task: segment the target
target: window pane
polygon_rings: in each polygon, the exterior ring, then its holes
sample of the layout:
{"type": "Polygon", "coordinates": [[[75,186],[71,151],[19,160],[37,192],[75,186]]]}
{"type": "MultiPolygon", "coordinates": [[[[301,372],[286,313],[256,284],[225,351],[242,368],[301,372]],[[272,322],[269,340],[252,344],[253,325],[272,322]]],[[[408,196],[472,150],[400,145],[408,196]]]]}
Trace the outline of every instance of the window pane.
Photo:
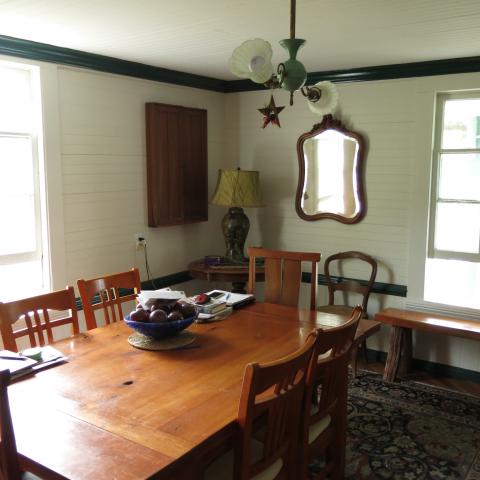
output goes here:
{"type": "Polygon", "coordinates": [[[444,203],[438,202],[437,207],[435,237],[435,249],[441,250],[471,253],[478,253],[480,233],[480,205],[476,204],[456,204],[444,203]]]}
{"type": "Polygon", "coordinates": [[[451,149],[480,148],[480,135],[479,130],[480,120],[480,99],[459,99],[455,100],[446,100],[444,108],[444,114],[442,136],[442,148],[451,149]]]}
{"type": "Polygon", "coordinates": [[[26,69],[22,69],[5,67],[0,67],[0,131],[7,132],[20,132],[24,133],[32,131],[34,119],[33,116],[33,110],[32,95],[30,83],[30,71],[26,69]]]}
{"type": "Polygon", "coordinates": [[[42,260],[38,260],[8,265],[0,265],[0,301],[5,302],[37,295],[43,293],[43,283],[42,260]]]}
{"type": "Polygon", "coordinates": [[[36,219],[35,210],[32,149],[31,140],[27,137],[0,137],[0,225],[2,225],[2,235],[0,235],[0,255],[36,251],[36,219]]]}
{"type": "Polygon", "coordinates": [[[445,199],[468,200],[480,200],[480,154],[442,154],[440,158],[439,197],[445,199]]]}
{"type": "Polygon", "coordinates": [[[424,299],[428,301],[470,308],[480,309],[480,295],[477,294],[480,290],[480,263],[475,263],[455,260],[435,259],[429,259],[426,260],[425,281],[425,288],[424,299]]]}

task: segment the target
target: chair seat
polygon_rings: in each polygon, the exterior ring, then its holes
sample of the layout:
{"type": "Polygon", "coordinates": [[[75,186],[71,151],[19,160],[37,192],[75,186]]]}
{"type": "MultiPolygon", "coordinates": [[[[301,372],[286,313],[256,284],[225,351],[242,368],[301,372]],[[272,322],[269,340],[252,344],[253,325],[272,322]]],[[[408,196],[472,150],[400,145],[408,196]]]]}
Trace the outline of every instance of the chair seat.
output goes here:
{"type": "Polygon", "coordinates": [[[323,418],[314,424],[309,427],[308,442],[310,444],[319,437],[320,434],[324,432],[331,422],[331,417],[332,416],[328,415],[327,416],[323,418]]]}
{"type": "MultiPolygon", "coordinates": [[[[234,450],[229,450],[229,451],[214,461],[206,470],[204,476],[204,480],[233,480],[234,476],[234,450]]],[[[252,477],[252,480],[270,480],[275,478],[281,470],[283,465],[283,461],[280,458],[269,467],[254,477],[252,477]]],[[[251,454],[252,458],[252,464],[258,461],[262,458],[263,452],[263,443],[255,439],[252,439],[252,450],[251,454]]]]}
{"type": "Polygon", "coordinates": [[[325,306],[321,306],[317,307],[317,311],[318,311],[340,315],[350,316],[352,313],[354,307],[345,305],[323,305],[325,306]]]}

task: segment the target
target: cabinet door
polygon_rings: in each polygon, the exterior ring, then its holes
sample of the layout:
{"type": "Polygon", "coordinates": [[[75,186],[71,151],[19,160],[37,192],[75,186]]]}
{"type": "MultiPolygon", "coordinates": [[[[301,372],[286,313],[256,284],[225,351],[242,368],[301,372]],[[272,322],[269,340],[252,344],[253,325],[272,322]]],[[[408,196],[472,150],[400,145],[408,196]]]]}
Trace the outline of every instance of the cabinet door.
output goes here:
{"type": "Polygon", "coordinates": [[[208,177],[206,119],[206,111],[162,104],[148,103],[146,107],[148,219],[150,227],[174,225],[208,220],[208,177]]]}

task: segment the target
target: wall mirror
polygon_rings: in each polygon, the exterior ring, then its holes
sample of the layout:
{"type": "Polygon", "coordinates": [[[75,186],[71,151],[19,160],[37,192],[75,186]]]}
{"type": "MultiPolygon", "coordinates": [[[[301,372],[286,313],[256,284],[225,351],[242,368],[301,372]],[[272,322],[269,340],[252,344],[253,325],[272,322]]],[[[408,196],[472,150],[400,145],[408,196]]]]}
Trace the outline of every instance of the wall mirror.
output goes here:
{"type": "Polygon", "coordinates": [[[366,207],[363,182],[363,164],[365,149],[365,143],[363,138],[360,134],[346,129],[341,122],[335,119],[330,115],[326,115],[320,124],[314,125],[311,131],[301,135],[297,143],[297,150],[299,162],[299,179],[296,197],[296,211],[302,219],[310,221],[329,218],[348,224],[355,223],[361,220],[365,214],[366,207]]]}

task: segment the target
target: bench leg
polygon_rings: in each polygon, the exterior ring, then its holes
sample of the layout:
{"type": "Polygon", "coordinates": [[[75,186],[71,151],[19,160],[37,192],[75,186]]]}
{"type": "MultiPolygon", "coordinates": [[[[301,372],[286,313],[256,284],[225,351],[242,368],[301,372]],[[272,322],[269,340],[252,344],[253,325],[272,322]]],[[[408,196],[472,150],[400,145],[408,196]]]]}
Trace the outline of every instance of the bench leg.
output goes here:
{"type": "Polygon", "coordinates": [[[399,369],[398,373],[401,375],[404,375],[410,372],[412,359],[412,329],[408,328],[403,328],[402,348],[399,369]]]}
{"type": "Polygon", "coordinates": [[[390,333],[390,338],[389,349],[386,363],[383,377],[384,381],[392,382],[396,380],[395,379],[399,366],[401,355],[402,344],[403,334],[403,328],[399,327],[393,326],[390,333]]]}

